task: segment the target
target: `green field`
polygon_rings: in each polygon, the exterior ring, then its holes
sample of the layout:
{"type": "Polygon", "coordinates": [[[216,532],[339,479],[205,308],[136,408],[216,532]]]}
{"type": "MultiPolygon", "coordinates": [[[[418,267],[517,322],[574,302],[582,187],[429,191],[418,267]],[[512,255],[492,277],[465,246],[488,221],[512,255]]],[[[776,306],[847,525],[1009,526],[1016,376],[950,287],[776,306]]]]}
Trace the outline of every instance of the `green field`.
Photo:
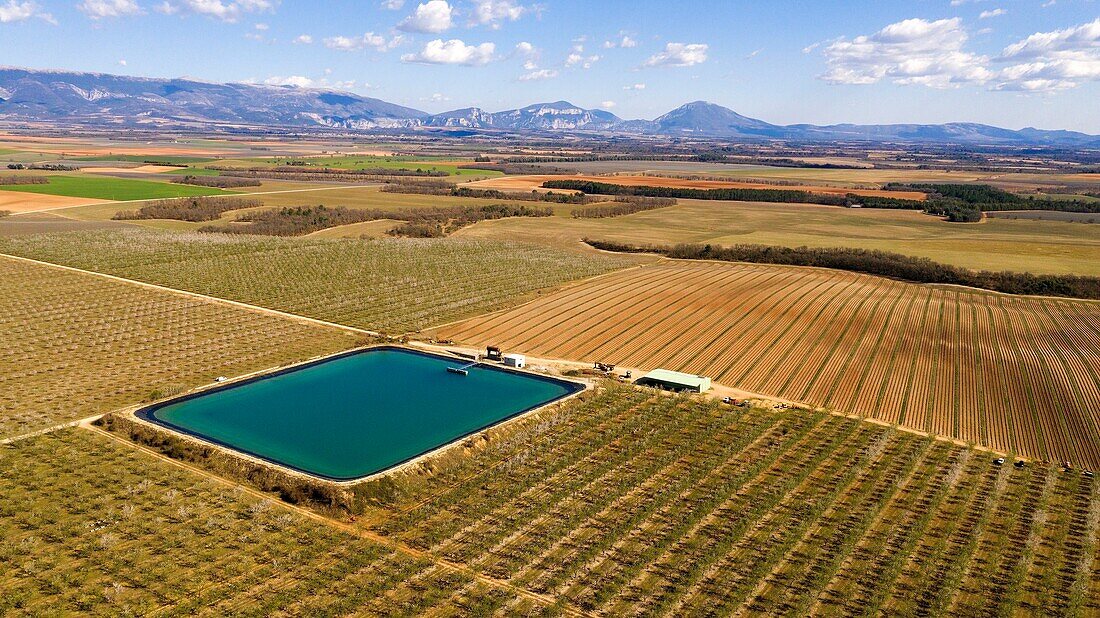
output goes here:
{"type": "Polygon", "coordinates": [[[629,264],[631,259],[607,255],[586,255],[549,248],[503,242],[397,239],[366,241],[257,237],[233,237],[217,234],[179,234],[136,230],[0,238],[0,251],[250,303],[359,327],[394,333],[410,331],[505,307],[539,290],[601,273],[629,264]]]}
{"type": "Polygon", "coordinates": [[[979,224],[955,224],[913,211],[864,209],[860,210],[823,206],[681,200],[677,206],[608,219],[506,219],[484,222],[457,232],[458,237],[511,240],[575,248],[583,237],[637,244],[711,243],[716,244],[758,244],[797,247],[858,247],[925,257],[944,263],[979,270],[1004,270],[1100,276],[1100,236],[1092,225],[1068,222],[991,219],[979,224]]]}
{"type": "Polygon", "coordinates": [[[225,194],[231,192],[213,188],[104,176],[82,175],[50,175],[48,184],[32,185],[0,186],[0,190],[117,201],[125,201],[225,194]]]}

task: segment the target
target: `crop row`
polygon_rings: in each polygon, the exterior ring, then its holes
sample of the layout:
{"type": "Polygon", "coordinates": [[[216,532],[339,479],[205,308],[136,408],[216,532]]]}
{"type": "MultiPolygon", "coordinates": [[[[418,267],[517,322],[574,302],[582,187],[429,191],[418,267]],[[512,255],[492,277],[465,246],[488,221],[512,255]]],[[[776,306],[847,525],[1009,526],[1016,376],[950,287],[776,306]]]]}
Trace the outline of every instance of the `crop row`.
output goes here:
{"type": "Polygon", "coordinates": [[[140,230],[112,231],[0,238],[0,251],[267,307],[357,327],[398,334],[506,307],[525,294],[617,268],[627,263],[623,258],[599,255],[585,255],[526,245],[445,239],[394,239],[371,241],[304,239],[164,233],[140,230]]]}
{"type": "Polygon", "coordinates": [[[1097,576],[1093,563],[1100,520],[1100,487],[1090,477],[1053,467],[994,465],[988,454],[885,427],[831,415],[731,409],[706,401],[648,395],[625,387],[608,387],[563,410],[521,421],[516,439],[502,442],[407,493],[399,505],[375,525],[378,531],[479,571],[598,615],[638,615],[866,613],[968,613],[972,604],[987,603],[1005,610],[1055,606],[1064,615],[1086,615],[1096,602],[1088,596],[1097,576]]]}
{"type": "Polygon", "coordinates": [[[509,606],[515,614],[540,613],[541,605],[505,589],[474,582],[471,576],[425,559],[410,557],[165,463],[149,460],[144,454],[82,429],[71,429],[19,442],[0,451],[0,563],[0,615],[143,615],[168,610],[171,614],[226,615],[330,615],[351,613],[417,616],[430,611],[453,615],[494,611],[509,606]]]}
{"type": "Polygon", "coordinates": [[[438,329],[439,336],[471,343],[496,345],[541,356],[610,363],[645,369],[661,367],[711,376],[719,382],[751,391],[866,416],[1037,458],[1070,462],[1092,468],[1100,466],[1100,309],[1095,303],[998,295],[969,290],[927,287],[838,271],[698,262],[670,262],[608,276],[547,296],[530,305],[438,329]]]}
{"type": "Polygon", "coordinates": [[[0,436],[26,432],[59,422],[84,417],[206,383],[221,375],[237,375],[350,347],[356,339],[340,331],[231,307],[6,258],[0,258],[0,436]]]}

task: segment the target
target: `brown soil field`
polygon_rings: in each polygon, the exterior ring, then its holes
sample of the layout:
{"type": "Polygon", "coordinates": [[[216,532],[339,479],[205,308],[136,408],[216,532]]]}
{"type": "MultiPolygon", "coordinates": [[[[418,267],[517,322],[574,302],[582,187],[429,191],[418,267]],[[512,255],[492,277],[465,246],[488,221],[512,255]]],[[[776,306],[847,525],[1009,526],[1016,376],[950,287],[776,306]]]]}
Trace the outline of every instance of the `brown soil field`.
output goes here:
{"type": "Polygon", "coordinates": [[[627,186],[652,186],[695,189],[715,189],[734,188],[780,190],[798,190],[831,195],[845,195],[851,193],[865,196],[892,197],[901,199],[924,200],[927,194],[915,191],[891,191],[807,185],[794,186],[734,181],[696,180],[657,176],[622,175],[606,176],[572,175],[532,175],[528,176],[506,176],[469,183],[469,186],[489,189],[529,191],[541,187],[545,181],[566,179],[606,183],[627,186]]]}
{"type": "Polygon", "coordinates": [[[108,201],[87,198],[27,193],[15,191],[1,191],[0,196],[0,210],[6,210],[14,213],[33,212],[50,209],[93,204],[108,203],[108,201]]]}
{"type": "Polygon", "coordinates": [[[711,376],[720,384],[908,427],[1030,457],[1100,468],[1100,303],[1001,295],[960,288],[923,286],[841,271],[747,264],[665,261],[654,265],[612,274],[548,295],[522,307],[439,328],[435,335],[467,344],[493,345],[542,357],[605,362],[647,370],[660,367],[711,376]]]}

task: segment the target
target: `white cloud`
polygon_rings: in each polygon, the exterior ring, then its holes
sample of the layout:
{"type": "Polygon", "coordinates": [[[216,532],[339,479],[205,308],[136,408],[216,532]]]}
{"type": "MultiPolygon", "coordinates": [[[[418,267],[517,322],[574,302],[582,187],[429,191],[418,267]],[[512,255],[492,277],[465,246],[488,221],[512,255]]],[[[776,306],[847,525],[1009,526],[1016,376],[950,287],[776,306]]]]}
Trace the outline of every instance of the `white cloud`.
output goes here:
{"type": "Polygon", "coordinates": [[[1006,14],[1008,12],[1002,8],[996,8],[998,9],[988,10],[982,11],[979,15],[979,19],[986,19],[1001,16],[1006,14]]]}
{"type": "Polygon", "coordinates": [[[1083,82],[1100,80],[1100,17],[1091,22],[1060,30],[1036,33],[1005,48],[996,61],[1008,64],[1000,73],[996,89],[1034,91],[1070,89],[1083,82]]]}
{"type": "Polygon", "coordinates": [[[381,3],[381,8],[388,10],[400,10],[405,5],[405,0],[383,0],[381,3]]]}
{"type": "Polygon", "coordinates": [[[604,109],[612,109],[617,105],[615,101],[607,100],[600,103],[600,107],[604,109]]]}
{"type": "Polygon", "coordinates": [[[269,30],[269,25],[265,23],[258,23],[254,24],[254,29],[258,31],[265,31],[269,30]]]}
{"type": "Polygon", "coordinates": [[[547,69],[543,69],[539,70],[535,70],[520,76],[518,81],[538,81],[550,79],[557,77],[559,73],[557,70],[547,69]]]}
{"type": "Polygon", "coordinates": [[[827,44],[823,50],[827,67],[822,79],[832,84],[873,84],[886,79],[899,84],[917,84],[937,88],[945,88],[968,83],[984,83],[993,78],[993,73],[987,68],[988,58],[963,50],[968,36],[959,18],[930,21],[918,18],[906,20],[889,25],[874,34],[858,36],[850,40],[842,37],[827,44]]]}
{"type": "Polygon", "coordinates": [[[135,0],[85,0],[76,7],[87,16],[94,20],[142,14],[142,10],[135,0]]]}
{"type": "Polygon", "coordinates": [[[238,21],[242,15],[249,13],[256,13],[273,11],[278,2],[274,0],[235,0],[227,2],[220,0],[166,0],[156,9],[160,12],[167,14],[191,13],[206,16],[230,23],[238,21]]]}
{"type": "Polygon", "coordinates": [[[629,90],[638,91],[643,90],[647,87],[645,83],[636,83],[636,84],[624,86],[622,90],[629,90]]]}
{"type": "Polygon", "coordinates": [[[303,34],[296,37],[292,42],[296,44],[301,44],[308,45],[313,43],[314,41],[312,36],[308,34],[303,34]]]}
{"type": "Polygon", "coordinates": [[[645,62],[643,66],[652,67],[664,66],[685,67],[701,64],[706,61],[709,47],[707,44],[697,44],[667,43],[663,51],[652,56],[645,62]]]}
{"type": "Polygon", "coordinates": [[[39,18],[56,25],[56,22],[50,13],[44,12],[40,6],[36,2],[30,1],[7,0],[7,2],[0,4],[0,23],[10,23],[22,21],[35,17],[39,18]]]}
{"type": "Polygon", "coordinates": [[[487,64],[494,59],[495,45],[489,42],[478,45],[469,45],[458,39],[446,41],[436,39],[427,43],[420,52],[413,54],[406,54],[401,57],[402,62],[417,63],[474,66],[487,64]]]}
{"type": "Polygon", "coordinates": [[[617,47],[626,48],[633,48],[637,46],[637,41],[631,38],[630,36],[620,32],[621,37],[618,41],[614,40],[608,40],[604,41],[603,46],[606,49],[612,49],[617,47]]]}
{"type": "Polygon", "coordinates": [[[440,102],[446,102],[451,100],[451,98],[441,93],[434,93],[428,97],[421,97],[419,100],[422,102],[431,102],[435,103],[440,102]]]}
{"type": "Polygon", "coordinates": [[[745,59],[750,59],[754,58],[760,54],[763,50],[762,47],[761,49],[757,49],[751,52],[745,56],[745,59]]]}
{"type": "Polygon", "coordinates": [[[119,65],[124,67],[128,65],[127,60],[123,59],[120,59],[118,62],[119,65]]]}
{"type": "Polygon", "coordinates": [[[583,56],[582,54],[574,52],[568,55],[565,61],[565,66],[569,68],[579,66],[584,69],[589,69],[595,63],[599,61],[602,58],[598,55],[583,56]]]}
{"type": "Polygon", "coordinates": [[[263,81],[263,85],[278,86],[291,86],[301,88],[308,88],[314,86],[314,80],[304,76],[291,75],[293,76],[273,76],[268,78],[263,81]]]}
{"type": "MultiPolygon", "coordinates": [[[[381,52],[389,51],[398,46],[404,39],[400,36],[395,36],[388,39],[384,36],[373,32],[367,32],[360,36],[336,36],[324,38],[323,43],[327,48],[342,51],[357,51],[369,48],[381,52]]],[[[308,41],[312,43],[312,38],[308,41]]]]}
{"type": "Polygon", "coordinates": [[[484,25],[498,30],[505,21],[516,21],[532,10],[532,8],[516,4],[513,0],[475,0],[471,17],[473,25],[484,25]]]}
{"type": "Polygon", "coordinates": [[[453,26],[452,16],[453,10],[446,0],[429,0],[428,2],[418,5],[413,14],[409,16],[398,25],[399,29],[410,32],[439,33],[449,29],[453,26]]]}

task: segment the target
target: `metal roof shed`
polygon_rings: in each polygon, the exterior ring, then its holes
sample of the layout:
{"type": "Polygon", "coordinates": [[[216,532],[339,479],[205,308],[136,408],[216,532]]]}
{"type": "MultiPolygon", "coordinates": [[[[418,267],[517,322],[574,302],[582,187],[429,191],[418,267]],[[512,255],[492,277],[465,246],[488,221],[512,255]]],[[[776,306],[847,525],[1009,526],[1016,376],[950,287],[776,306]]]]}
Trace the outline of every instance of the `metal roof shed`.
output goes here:
{"type": "Polygon", "coordinates": [[[711,378],[663,369],[656,369],[637,379],[636,384],[647,386],[652,386],[669,390],[703,393],[711,388],[711,378]]]}

